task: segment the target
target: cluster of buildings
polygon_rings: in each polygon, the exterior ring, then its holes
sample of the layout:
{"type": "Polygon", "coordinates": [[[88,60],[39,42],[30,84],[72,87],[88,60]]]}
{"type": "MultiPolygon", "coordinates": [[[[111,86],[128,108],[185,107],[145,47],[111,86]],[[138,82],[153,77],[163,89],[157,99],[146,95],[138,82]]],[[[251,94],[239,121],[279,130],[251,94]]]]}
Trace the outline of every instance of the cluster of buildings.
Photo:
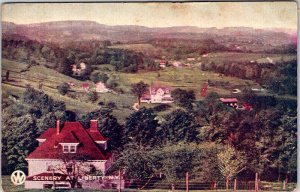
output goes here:
{"type": "Polygon", "coordinates": [[[150,86],[147,92],[142,96],[141,101],[141,102],[146,103],[173,103],[174,101],[171,95],[171,87],[167,86],[155,85],[151,85],[153,86],[150,86]]]}
{"type": "Polygon", "coordinates": [[[239,102],[237,98],[220,98],[220,101],[226,105],[235,109],[240,110],[246,110],[250,111],[254,109],[253,108],[250,104],[246,103],[244,103],[241,105],[239,105],[239,102]]]}

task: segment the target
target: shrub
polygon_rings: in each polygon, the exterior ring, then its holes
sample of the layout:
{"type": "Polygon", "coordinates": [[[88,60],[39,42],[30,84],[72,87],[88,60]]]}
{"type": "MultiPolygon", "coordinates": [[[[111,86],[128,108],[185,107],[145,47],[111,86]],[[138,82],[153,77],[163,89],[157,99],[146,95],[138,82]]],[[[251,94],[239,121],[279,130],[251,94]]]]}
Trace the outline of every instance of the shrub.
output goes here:
{"type": "Polygon", "coordinates": [[[117,80],[111,79],[109,79],[106,84],[107,87],[112,89],[117,87],[118,85],[119,84],[115,81],[117,80]]]}
{"type": "Polygon", "coordinates": [[[100,81],[104,83],[106,83],[109,78],[107,74],[98,72],[94,72],[96,73],[92,73],[90,77],[91,81],[94,81],[92,82],[96,83],[100,81]]]}
{"type": "Polygon", "coordinates": [[[99,104],[98,105],[102,106],[106,104],[102,101],[101,101],[97,103],[99,104]]]}
{"type": "Polygon", "coordinates": [[[154,111],[156,112],[160,112],[168,110],[171,106],[167,104],[162,104],[158,105],[154,107],[153,108],[154,111]]]}
{"type": "Polygon", "coordinates": [[[113,102],[108,102],[107,105],[107,107],[111,108],[115,108],[116,106],[117,105],[113,102]]]}
{"type": "Polygon", "coordinates": [[[99,98],[97,93],[93,91],[94,92],[89,92],[88,95],[88,100],[91,100],[89,101],[94,102],[98,100],[98,98],[99,98]]]}
{"type": "Polygon", "coordinates": [[[67,94],[67,92],[68,92],[70,88],[68,84],[66,83],[64,83],[58,86],[57,87],[59,93],[63,95],[67,94]]]}

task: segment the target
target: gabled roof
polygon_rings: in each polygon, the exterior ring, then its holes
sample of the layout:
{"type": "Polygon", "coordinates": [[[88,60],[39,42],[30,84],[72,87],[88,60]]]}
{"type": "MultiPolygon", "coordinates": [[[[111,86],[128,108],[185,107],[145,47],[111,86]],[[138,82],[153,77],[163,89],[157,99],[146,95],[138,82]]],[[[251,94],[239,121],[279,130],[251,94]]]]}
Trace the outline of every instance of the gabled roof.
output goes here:
{"type": "Polygon", "coordinates": [[[87,129],[87,131],[94,141],[106,141],[110,139],[106,138],[98,131],[94,132],[96,131],[91,131],[91,127],[90,129],[87,129]]]}
{"type": "Polygon", "coordinates": [[[164,91],[165,92],[169,91],[170,92],[171,91],[171,87],[169,86],[154,85],[153,85],[149,87],[150,93],[153,95],[155,95],[158,90],[160,89],[164,91]]]}
{"type": "Polygon", "coordinates": [[[60,141],[60,143],[78,143],[80,142],[76,135],[73,131],[70,132],[65,134],[65,135],[60,141]]]}
{"type": "Polygon", "coordinates": [[[220,98],[220,102],[221,101],[225,103],[230,102],[238,102],[237,98],[220,98]]]}
{"type": "Polygon", "coordinates": [[[56,134],[56,128],[50,128],[48,129],[41,134],[37,139],[45,139],[49,138],[53,135],[56,134]]]}
{"type": "Polygon", "coordinates": [[[94,136],[90,135],[90,132],[84,128],[80,122],[65,122],[63,127],[57,136],[55,128],[50,128],[43,134],[39,138],[47,139],[31,153],[29,155],[26,159],[61,159],[65,155],[62,150],[62,146],[58,143],[74,142],[79,144],[76,151],[76,155],[83,156],[87,159],[92,160],[107,160],[111,155],[110,153],[101,149],[95,142],[94,138],[100,139],[108,140],[102,136],[100,132],[93,132],[94,136]],[[102,137],[100,138],[99,133],[102,137]]]}
{"type": "Polygon", "coordinates": [[[89,83],[82,83],[82,87],[87,88],[89,87],[89,83]]]}

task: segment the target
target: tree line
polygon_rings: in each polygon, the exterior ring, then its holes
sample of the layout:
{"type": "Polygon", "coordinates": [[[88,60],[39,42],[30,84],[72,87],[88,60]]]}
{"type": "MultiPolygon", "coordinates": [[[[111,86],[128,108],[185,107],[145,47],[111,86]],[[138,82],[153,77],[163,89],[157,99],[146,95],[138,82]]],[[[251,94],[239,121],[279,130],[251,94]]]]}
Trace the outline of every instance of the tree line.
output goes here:
{"type": "Polygon", "coordinates": [[[267,89],[272,91],[273,93],[282,94],[297,95],[297,63],[295,59],[291,61],[281,61],[275,64],[267,63],[261,63],[253,62],[255,63],[247,62],[227,62],[213,63],[215,62],[208,63],[204,63],[201,65],[201,69],[204,70],[212,71],[226,75],[231,76],[238,77],[244,79],[250,79],[255,81],[266,87],[267,89]]]}
{"type": "Polygon", "coordinates": [[[66,75],[71,76],[73,75],[72,68],[72,64],[78,65],[82,62],[86,64],[86,70],[84,70],[80,76],[74,76],[76,78],[83,80],[89,79],[90,74],[97,68],[96,65],[107,64],[113,65],[116,71],[120,71],[134,73],[140,70],[158,70],[159,68],[158,64],[156,64],[152,58],[148,57],[141,53],[128,50],[109,48],[111,44],[109,41],[103,41],[102,44],[98,42],[78,42],[73,45],[75,46],[67,45],[59,48],[57,45],[46,43],[42,43],[32,40],[30,40],[24,37],[15,35],[4,35],[2,40],[3,50],[3,57],[12,60],[20,62],[24,62],[30,65],[43,65],[66,75]],[[91,44],[92,49],[90,49],[84,48],[91,44]]]}

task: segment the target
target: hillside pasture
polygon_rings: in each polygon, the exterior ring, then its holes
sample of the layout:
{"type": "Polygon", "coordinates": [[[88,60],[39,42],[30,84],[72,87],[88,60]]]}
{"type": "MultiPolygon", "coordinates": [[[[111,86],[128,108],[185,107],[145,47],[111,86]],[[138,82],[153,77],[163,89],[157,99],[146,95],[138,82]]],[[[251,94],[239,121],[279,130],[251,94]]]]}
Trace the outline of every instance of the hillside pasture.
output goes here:
{"type": "Polygon", "coordinates": [[[83,82],[57,72],[57,71],[47,68],[43,66],[33,66],[27,71],[21,73],[20,71],[25,68],[26,68],[26,64],[16,62],[3,59],[2,62],[2,75],[5,75],[6,71],[10,69],[10,78],[9,82],[3,81],[2,84],[2,90],[3,94],[12,94],[20,96],[24,93],[27,84],[44,92],[53,98],[57,100],[65,102],[67,109],[76,112],[79,116],[83,114],[106,106],[99,106],[98,103],[101,102],[107,103],[112,102],[116,104],[116,108],[114,109],[113,113],[122,123],[128,115],[134,111],[131,108],[132,104],[137,100],[134,96],[128,94],[106,93],[98,93],[98,100],[93,103],[87,99],[87,93],[83,91],[82,84],[87,83],[92,86],[94,85],[91,81],[87,81],[83,82]],[[74,83],[74,87],[72,85],[70,94],[65,95],[61,95],[57,90],[57,86],[63,83],[67,83],[70,82],[74,83]],[[43,86],[40,88],[40,84],[43,86]]]}
{"type": "MultiPolygon", "coordinates": [[[[175,68],[171,67],[160,71],[140,72],[135,74],[125,73],[114,73],[115,76],[117,76],[122,89],[126,92],[130,92],[131,84],[136,83],[140,81],[143,81],[149,85],[153,84],[157,84],[171,86],[173,89],[178,88],[185,89],[189,90],[190,89],[195,91],[197,99],[201,99],[199,93],[202,87],[202,84],[207,82],[209,80],[214,80],[221,81],[230,82],[230,87],[234,88],[238,87],[259,86],[255,82],[248,80],[243,80],[238,78],[232,77],[220,76],[216,73],[205,71],[201,71],[200,69],[190,68],[175,68]]],[[[225,87],[209,87],[208,90],[210,92],[216,92],[222,95],[231,95],[232,90],[225,87]]]]}

